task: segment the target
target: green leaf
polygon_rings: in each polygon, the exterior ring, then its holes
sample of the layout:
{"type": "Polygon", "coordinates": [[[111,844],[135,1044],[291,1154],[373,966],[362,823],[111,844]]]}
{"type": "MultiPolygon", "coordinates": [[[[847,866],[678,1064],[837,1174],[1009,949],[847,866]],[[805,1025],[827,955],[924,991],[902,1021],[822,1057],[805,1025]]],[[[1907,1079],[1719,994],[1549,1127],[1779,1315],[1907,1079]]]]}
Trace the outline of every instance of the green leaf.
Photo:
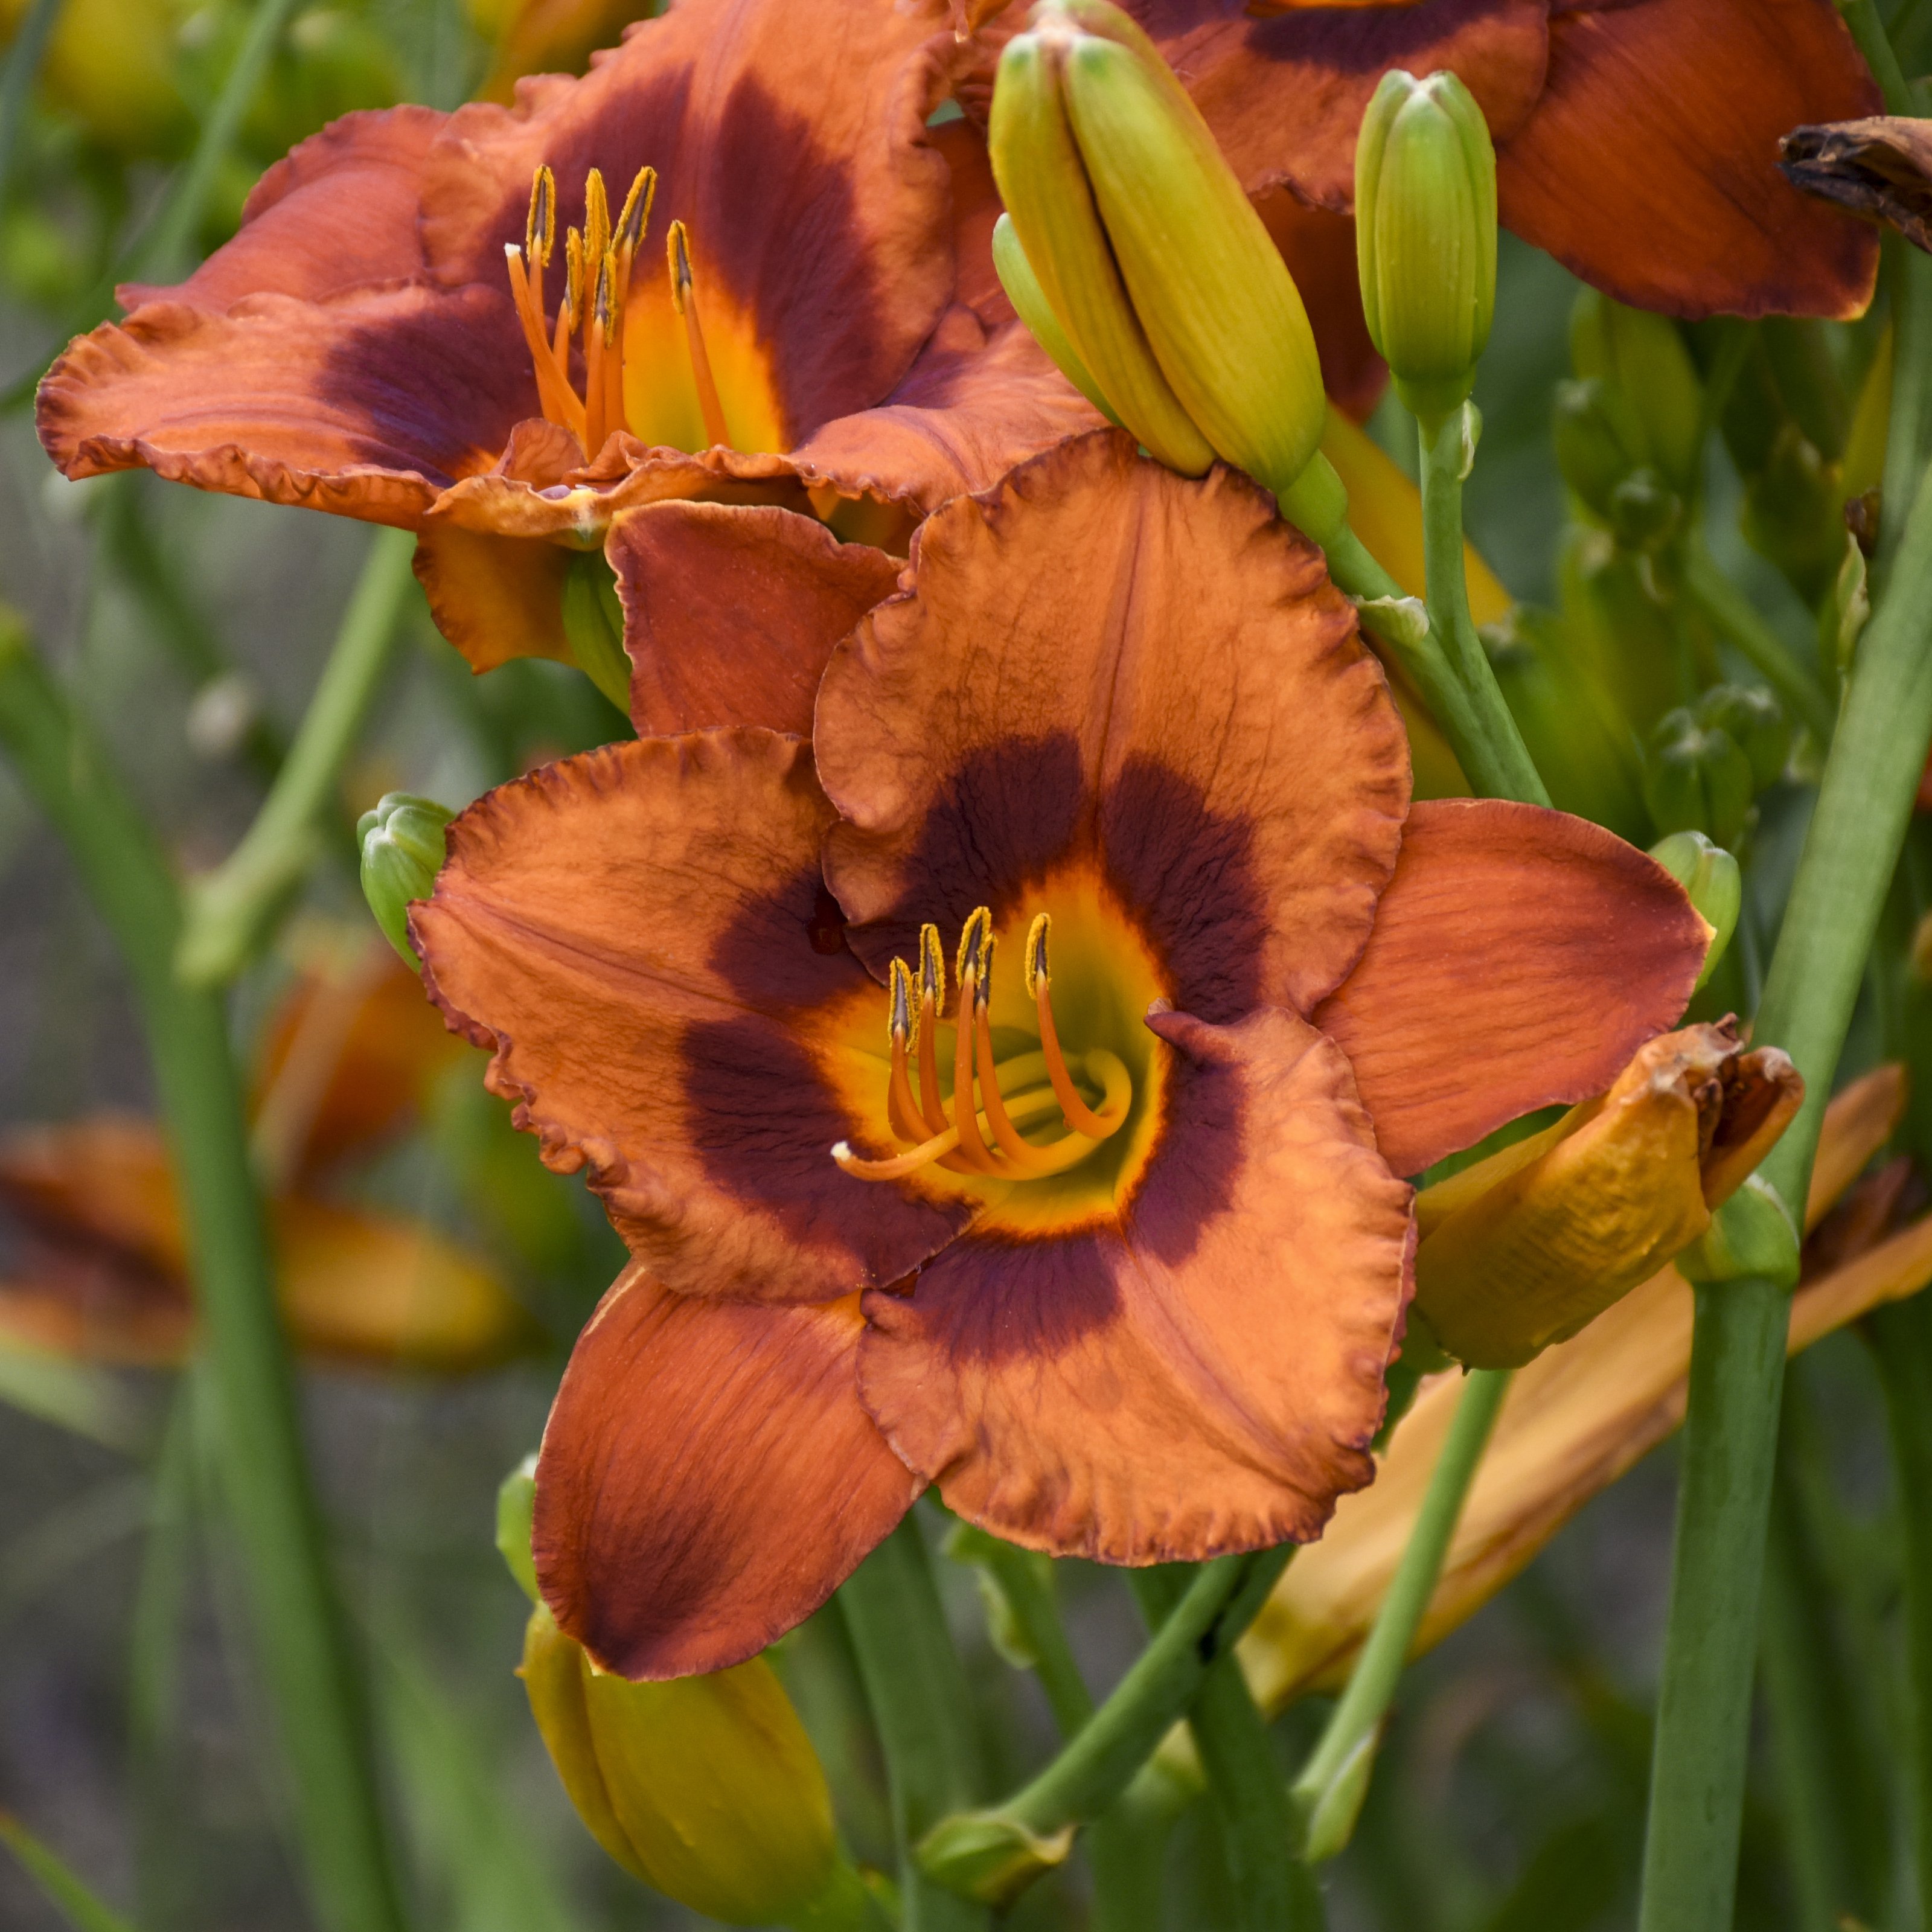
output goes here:
{"type": "Polygon", "coordinates": [[[14,1340],[0,1337],[0,1402],[108,1448],[136,1455],[145,1450],[149,1432],[139,1406],[118,1378],[103,1368],[14,1340]]]}
{"type": "Polygon", "coordinates": [[[11,1814],[0,1811],[0,1841],[4,1841],[53,1905],[77,1932],[134,1932],[130,1923],[100,1901],[57,1855],[11,1814]]]}

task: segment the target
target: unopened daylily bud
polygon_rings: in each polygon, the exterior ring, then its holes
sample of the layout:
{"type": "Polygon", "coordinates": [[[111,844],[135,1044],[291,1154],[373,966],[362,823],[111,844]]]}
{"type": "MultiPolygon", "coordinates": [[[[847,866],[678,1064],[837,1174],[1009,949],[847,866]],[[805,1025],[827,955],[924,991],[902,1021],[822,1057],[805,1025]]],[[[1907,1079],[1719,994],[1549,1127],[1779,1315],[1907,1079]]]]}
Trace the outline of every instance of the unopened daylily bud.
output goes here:
{"type": "Polygon", "coordinates": [[[1659,831],[1699,830],[1720,844],[1733,849],[1746,827],[1756,789],[1750,760],[1724,730],[1701,726],[1693,711],[1680,706],[1660,721],[1646,747],[1642,791],[1659,831]]]}
{"type": "Polygon", "coordinates": [[[1018,316],[1064,375],[1098,410],[1118,424],[1113,410],[1068,339],[1028,262],[1010,214],[1003,212],[996,220],[992,238],[992,255],[996,272],[1018,316]]]}
{"type": "Polygon", "coordinates": [[[1444,70],[1421,80],[1400,69],[1384,74],[1364,115],[1357,142],[1355,186],[1358,257],[1364,314],[1371,337],[1388,364],[1402,400],[1424,422],[1437,421],[1467,398],[1492,326],[1496,284],[1497,210],[1495,157],[1484,116],[1462,81],[1444,70]]]}
{"type": "Polygon", "coordinates": [[[1690,357],[1676,326],[1664,316],[1625,307],[1593,290],[1584,290],[1572,315],[1571,358],[1578,377],[1599,381],[1620,392],[1642,438],[1639,459],[1655,467],[1671,490],[1682,494],[1694,485],[1702,444],[1702,389],[1690,357]]]}
{"type": "Polygon", "coordinates": [[[562,1782],[584,1824],[610,1856],[634,1876],[701,1914],[736,1924],[859,1922],[863,1892],[856,1874],[838,1854],[827,1781],[802,1726],[771,1666],[760,1657],[712,1675],[638,1683],[600,1671],[540,1603],[527,1623],[521,1673],[535,1718],[562,1782]]]}
{"type": "Polygon", "coordinates": [[[391,793],[360,818],[357,829],[361,853],[361,881],[365,897],[384,934],[407,964],[419,970],[421,963],[410,943],[406,915],[410,902],[428,898],[446,855],[446,830],[454,814],[433,800],[408,794],[391,793]]]}
{"type": "Polygon", "coordinates": [[[1698,722],[1708,730],[1721,730],[1744,752],[1751,766],[1755,788],[1762,792],[1781,778],[1790,753],[1792,728],[1778,699],[1763,687],[1728,685],[1714,686],[1700,697],[1694,709],[1698,722]]]}
{"type": "Polygon", "coordinates": [[[532,1547],[535,1498],[536,1453],[530,1453],[507,1475],[498,1488],[495,1544],[512,1576],[533,1604],[540,1600],[532,1547]]]}
{"type": "Polygon", "coordinates": [[[1078,385],[1163,463],[1197,475],[1217,455],[1262,481],[1318,542],[1339,530],[1346,499],[1316,452],[1327,410],[1311,327],[1287,268],[1196,107],[1146,34],[1108,0],[1045,0],[1003,53],[988,128],[992,166],[1023,258],[1073,360],[1092,386],[1078,385]],[[1322,473],[1302,500],[1294,492],[1312,465],[1322,473]]]}
{"type": "Polygon", "coordinates": [[[1573,1108],[1554,1126],[1424,1191],[1417,1199],[1416,1313],[1445,1348],[1472,1366],[1514,1366],[1580,1330],[1701,1235],[1789,1124],[1802,1100],[1802,1084],[1787,1056],[1774,1048],[1743,1049],[1730,1025],[1694,1025],[1648,1042],[1606,1094],[1573,1108]]]}
{"type": "Polygon", "coordinates": [[[1674,832],[1651,848],[1650,855],[1678,881],[1713,934],[1696,986],[1702,988],[1723,957],[1734,932],[1742,905],[1742,874],[1736,858],[1697,830],[1674,832]]]}
{"type": "Polygon", "coordinates": [[[1678,1269],[1689,1281],[1701,1285],[1722,1284],[1750,1276],[1766,1279],[1786,1288],[1795,1285],[1800,1273],[1800,1241],[1792,1214],[1774,1186],[1754,1174],[1714,1213],[1709,1228],[1678,1256],[1678,1269]]]}

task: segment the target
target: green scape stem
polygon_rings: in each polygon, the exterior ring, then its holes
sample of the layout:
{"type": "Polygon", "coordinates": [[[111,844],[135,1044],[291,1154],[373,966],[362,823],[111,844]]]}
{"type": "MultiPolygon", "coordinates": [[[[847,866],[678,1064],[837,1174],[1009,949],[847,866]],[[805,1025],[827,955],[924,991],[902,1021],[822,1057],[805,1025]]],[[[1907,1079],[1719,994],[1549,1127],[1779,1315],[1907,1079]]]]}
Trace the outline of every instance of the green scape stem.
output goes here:
{"type": "MultiPolygon", "coordinates": [[[[1699,1289],[1639,1932],[1702,1932],[1730,1923],[1743,1797],[1752,1668],[1788,1321],[1789,1295],[1771,1280],[1750,1278],[1699,1289]]],[[[1932,486],[1920,481],[1894,573],[1861,640],[1755,1024],[1754,1040],[1788,1051],[1806,1082],[1803,1108],[1760,1171],[1786,1203],[1804,1201],[1820,1124],[1932,735],[1932,486]]]]}
{"type": "Polygon", "coordinates": [[[1432,634],[1437,638],[1472,712],[1478,728],[1468,749],[1450,734],[1452,746],[1476,794],[1547,806],[1550,798],[1505,700],[1476,629],[1468,602],[1462,502],[1463,484],[1473,457],[1477,424],[1472,406],[1467,404],[1432,424],[1418,419],[1427,607],[1432,634]]]}
{"type": "Polygon", "coordinates": [[[1512,1378],[1508,1370],[1477,1370],[1468,1373],[1414,1525],[1344,1693],[1290,1792],[1308,1857],[1315,1861],[1332,1856],[1346,1843],[1366,1790],[1377,1737],[1436,1586],[1468,1492],[1512,1378]]]}
{"type": "Polygon", "coordinates": [[[254,956],[323,848],[323,826],[346,761],[355,747],[379,688],[393,661],[405,598],[412,583],[413,536],[405,530],[384,530],[376,533],[308,711],[270,792],[243,839],[220,866],[191,883],[176,964],[183,980],[190,985],[214,987],[233,978],[254,956]]]}
{"type": "Polygon", "coordinates": [[[33,652],[17,622],[0,638],[0,736],[20,780],[67,843],[86,888],[122,952],[145,1025],[162,1114],[185,1214],[226,1491],[261,1665],[292,1773],[295,1811],[316,1916],[332,1932],[400,1932],[404,1922],[388,1858],[359,1685],[339,1617],[320,1516],[305,1465],[294,1382],[276,1310],[273,1269],[250,1160],[241,1089],[220,998],[178,982],[171,966],[182,917],[179,895],[148,826],[33,652]]]}
{"type": "Polygon", "coordinates": [[[1904,1610],[1912,1760],[1910,1786],[1918,1890],[1922,1900],[1932,1900],[1932,1302],[1923,1294],[1875,1310],[1870,1319],[1874,1360],[1884,1395],[1904,1540],[1904,1610]]]}
{"type": "MultiPolygon", "coordinates": [[[[1188,1724],[1222,1826],[1235,1914],[1231,1932],[1322,1932],[1326,1915],[1311,1870],[1295,1854],[1297,1840],[1285,1780],[1268,1728],[1235,1654],[1223,1649],[1209,1666],[1188,1711],[1188,1724]]],[[[1151,1629],[1171,1615],[1185,1591],[1185,1570],[1176,1566],[1131,1572],[1130,1581],[1151,1629]]]]}
{"type": "Polygon", "coordinates": [[[914,1848],[940,1819],[975,1802],[980,1789],[980,1753],[969,1687],[948,1631],[924,1540],[915,1516],[910,1514],[840,1588],[837,1598],[850,1635],[885,1758],[895,1838],[898,1848],[904,1932],[985,1932],[990,1922],[987,1910],[934,1883],[920,1868],[914,1848]]]}
{"type": "Polygon", "coordinates": [[[132,1924],[100,1900],[59,1856],[12,1815],[0,1811],[0,1844],[5,1844],[74,1932],[135,1932],[132,1924]]]}
{"type": "Polygon", "coordinates": [[[1895,562],[1904,530],[1904,512],[1912,502],[1932,450],[1932,257],[1896,235],[1887,234],[1884,243],[1884,259],[1894,325],[1892,392],[1880,493],[1880,539],[1872,572],[1874,595],[1880,594],[1895,562]]]}
{"type": "Polygon", "coordinates": [[[1685,546],[1682,583],[1685,597],[1721,636],[1762,676],[1792,718],[1805,725],[1820,748],[1829,746],[1836,722],[1832,704],[1814,677],[1799,663],[1750,602],[1696,541],[1685,546]]]}
{"type": "Polygon", "coordinates": [[[1907,80],[1880,16],[1875,0],[1838,0],[1839,11],[1880,87],[1888,114],[1911,116],[1918,112],[1914,92],[1907,80]]]}
{"type": "Polygon", "coordinates": [[[1292,1553],[1292,1545],[1213,1559],[1198,1566],[1175,1607],[1089,1722],[1031,1781],[996,1808],[946,1817],[928,1833],[918,1847],[919,1863],[930,1876],[968,1895],[1002,1903],[1032,1877],[1065,1857],[1077,1828],[1096,1819],[1119,1799],[1166,1733],[1191,1704],[1214,1658],[1232,1646],[1256,1616],[1292,1553]]]}

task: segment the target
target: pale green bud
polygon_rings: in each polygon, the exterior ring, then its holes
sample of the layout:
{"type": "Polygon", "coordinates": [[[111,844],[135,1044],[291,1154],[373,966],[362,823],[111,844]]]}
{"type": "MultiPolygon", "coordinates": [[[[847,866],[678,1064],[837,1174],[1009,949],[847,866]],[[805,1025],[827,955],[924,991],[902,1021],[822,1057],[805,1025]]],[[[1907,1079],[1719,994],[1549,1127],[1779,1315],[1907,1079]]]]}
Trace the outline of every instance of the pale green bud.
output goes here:
{"type": "Polygon", "coordinates": [[[1319,362],[1306,312],[1285,262],[1195,105],[1145,34],[1106,0],[1065,0],[1066,14],[1082,29],[1066,52],[1064,83],[1067,110],[1108,238],[1148,341],[1171,386],[1216,454],[1280,493],[1298,478],[1316,450],[1327,414],[1319,362]]]}
{"type": "Polygon", "coordinates": [[[1406,405],[1424,422],[1436,422],[1468,398],[1492,321],[1496,268],[1496,190],[1494,153],[1481,111],[1460,79],[1444,70],[1420,80],[1398,69],[1384,75],[1364,116],[1356,146],[1356,218],[1360,283],[1368,328],[1406,405]]]}
{"type": "Polygon", "coordinates": [[[1107,0],[1045,0],[1002,56],[988,131],[993,169],[1012,224],[1013,244],[998,264],[1016,306],[1075,384],[1168,466],[1197,475],[1216,456],[1256,477],[1318,542],[1340,528],[1346,498],[1330,473],[1298,490],[1315,458],[1327,410],[1313,334],[1292,278],[1200,115],[1146,34],[1107,0]]]}
{"type": "Polygon", "coordinates": [[[454,814],[433,800],[406,794],[387,794],[374,808],[363,814],[358,823],[361,881],[365,897],[380,927],[400,956],[415,970],[422,964],[410,942],[407,916],[410,903],[428,898],[446,855],[446,830],[454,814]]]}
{"type": "Polygon", "coordinates": [[[1698,830],[1673,832],[1651,848],[1650,856],[1677,880],[1712,934],[1696,986],[1702,988],[1722,958],[1735,931],[1742,908],[1742,875],[1737,860],[1698,830]]]}
{"type": "Polygon", "coordinates": [[[532,1543],[536,1454],[532,1451],[502,1480],[497,1493],[495,1538],[496,1546],[516,1582],[534,1604],[541,1600],[534,1565],[532,1543]]]}
{"type": "Polygon", "coordinates": [[[1721,1284],[1748,1277],[1762,1278],[1786,1288],[1796,1285],[1801,1270],[1800,1240],[1793,1216],[1778,1191],[1762,1177],[1754,1174],[1713,1213],[1709,1229],[1676,1257],[1676,1267],[1688,1280],[1701,1285],[1721,1284]]]}
{"type": "Polygon", "coordinates": [[[1184,474],[1200,475],[1209,467],[1215,454],[1175,396],[1154,356],[1124,288],[1068,121],[1059,86],[1065,40],[1028,32],[1010,41],[1000,58],[988,127],[989,152],[995,179],[1027,261],[1072,350],[1111,406],[1110,412],[1155,458],[1184,474]]]}
{"type": "Polygon", "coordinates": [[[776,1674],[761,1657],[716,1673],[656,1682],[634,1682],[601,1671],[540,1603],[527,1622],[521,1673],[533,1714],[559,1775],[583,1822],[613,1858],[648,1885],[712,1918],[744,1925],[852,1918],[832,1910],[858,1882],[838,1854],[829,1788],[817,1756],[776,1674]]]}
{"type": "Polygon", "coordinates": [[[1003,287],[1022,322],[1067,379],[1101,412],[1118,424],[1119,419],[1065,334],[1028,261],[1010,214],[1003,212],[996,221],[992,238],[993,262],[1003,287]]]}

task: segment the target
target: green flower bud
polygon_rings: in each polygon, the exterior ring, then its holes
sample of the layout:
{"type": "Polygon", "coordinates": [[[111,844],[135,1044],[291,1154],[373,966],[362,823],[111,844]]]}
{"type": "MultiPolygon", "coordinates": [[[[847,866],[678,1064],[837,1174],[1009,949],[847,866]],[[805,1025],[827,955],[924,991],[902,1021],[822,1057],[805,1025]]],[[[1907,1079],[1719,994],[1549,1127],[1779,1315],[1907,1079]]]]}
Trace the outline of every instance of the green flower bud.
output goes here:
{"type": "Polygon", "coordinates": [[[1358,267],[1366,326],[1406,405],[1425,423],[1439,419],[1468,398],[1490,330],[1495,301],[1497,211],[1495,159],[1485,120],[1465,85],[1454,74],[1438,71],[1423,81],[1397,69],[1384,75],[1365,113],[1357,142],[1355,200],[1358,267]]]}
{"type": "Polygon", "coordinates": [[[1651,848],[1650,856],[1682,885],[1694,907],[1713,932],[1696,986],[1701,989],[1720,962],[1735,932],[1742,905],[1742,876],[1738,862],[1730,853],[1714,844],[1701,832],[1690,830],[1672,833],[1651,848]]]}
{"type": "Polygon", "coordinates": [[[1750,764],[1756,791],[1762,792],[1778,781],[1784,773],[1791,748],[1792,731],[1779,700],[1765,688],[1726,684],[1717,686],[1702,694],[1694,708],[1696,720],[1707,730],[1722,730],[1744,752],[1750,764]]]}
{"type": "Polygon", "coordinates": [[[637,1684],[601,1671],[540,1603],[527,1623],[521,1672],[533,1714],[562,1784],[586,1826],[614,1861],[646,1884],[708,1917],[742,1925],[836,1917],[827,1907],[860,1885],[837,1852],[829,1786],[810,1742],[772,1668],[762,1657],[712,1675],[637,1684]]]}
{"type": "Polygon", "coordinates": [[[1670,488],[1682,495],[1695,484],[1701,441],[1703,400],[1702,386],[1683,339],[1673,323],[1662,316],[1625,307],[1592,290],[1580,295],[1571,320],[1572,362],[1579,377],[1597,380],[1622,393],[1642,440],[1637,458],[1656,467],[1670,488]]]}
{"type": "MultiPolygon", "coordinates": [[[[1066,352],[1041,328],[1035,332],[1076,384],[1165,464],[1198,475],[1217,454],[1270,488],[1318,542],[1340,526],[1346,498],[1330,475],[1294,496],[1316,454],[1327,410],[1312,332],[1288,271],[1198,111],[1145,34],[1107,0],[1045,0],[1002,55],[989,124],[990,158],[1018,248],[1066,352]]],[[[1009,290],[1031,327],[1039,306],[1017,276],[1009,290]]]]}
{"type": "Polygon", "coordinates": [[[446,830],[454,814],[433,800],[407,794],[391,793],[360,818],[357,830],[361,851],[360,878],[365,897],[384,935],[412,968],[420,970],[421,964],[410,942],[406,914],[410,903],[428,898],[446,855],[446,830]]]}
{"type": "Polygon", "coordinates": [[[497,1495],[495,1542],[515,1582],[534,1604],[541,1600],[534,1568],[532,1542],[536,1455],[532,1451],[500,1484],[497,1495]]]}
{"type": "Polygon", "coordinates": [[[1003,212],[996,220],[992,238],[992,256],[1001,284],[1022,322],[1068,380],[1101,412],[1118,424],[1118,417],[1068,339],[1027,259],[1010,214],[1003,212]]]}
{"type": "Polygon", "coordinates": [[[1725,730],[1703,728],[1690,709],[1681,708],[1666,714],[1654,730],[1646,747],[1643,788],[1646,803],[1660,832],[1699,830],[1726,848],[1735,848],[1748,822],[1756,789],[1750,760],[1725,730]]]}
{"type": "Polygon", "coordinates": [[[1598,378],[1561,382],[1557,387],[1552,417],[1552,434],[1558,465],[1566,483],[1587,508],[1607,522],[1612,496],[1618,486],[1642,464],[1643,438],[1621,391],[1598,378]]]}
{"type": "Polygon", "coordinates": [[[1797,1283],[1801,1267],[1800,1240],[1793,1216],[1774,1187],[1755,1173],[1713,1212],[1710,1228],[1677,1256],[1676,1265],[1685,1278],[1700,1286],[1726,1283],[1748,1276],[1760,1277],[1788,1288],[1797,1283]]]}
{"type": "Polygon", "coordinates": [[[950,1890],[996,1907],[1010,1904],[1042,1874],[1065,1862],[1072,1850],[1074,1834],[1072,1826],[1042,1838],[1021,1821],[1000,1812],[957,1813],[941,1820],[917,1846],[918,1864],[928,1876],[950,1890]]]}

